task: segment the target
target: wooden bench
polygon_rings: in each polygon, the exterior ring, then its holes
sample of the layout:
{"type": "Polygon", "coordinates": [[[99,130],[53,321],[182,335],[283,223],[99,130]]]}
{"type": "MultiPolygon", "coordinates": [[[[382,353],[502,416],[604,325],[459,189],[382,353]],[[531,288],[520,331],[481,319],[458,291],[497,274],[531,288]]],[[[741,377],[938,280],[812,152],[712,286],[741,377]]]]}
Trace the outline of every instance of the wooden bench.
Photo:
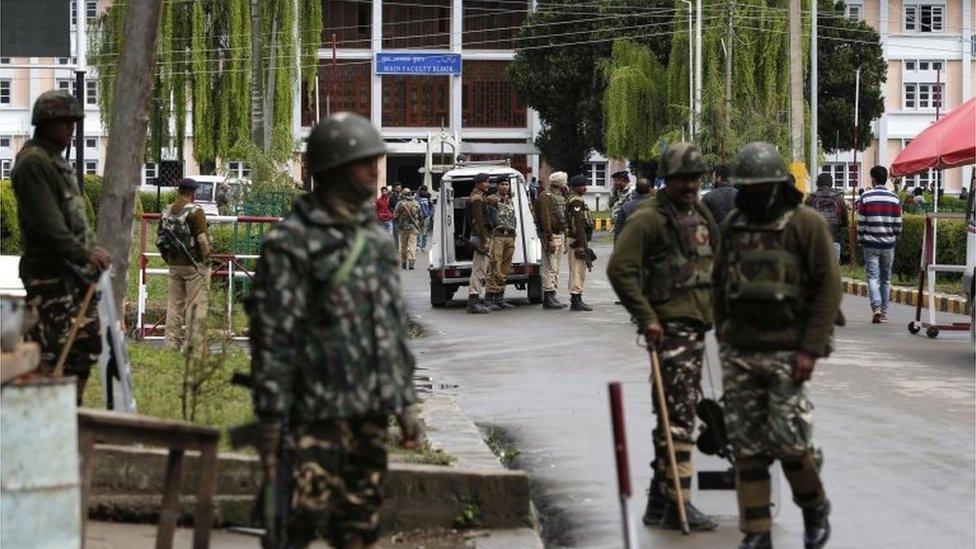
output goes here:
{"type": "Polygon", "coordinates": [[[197,488],[194,521],[193,548],[198,549],[208,548],[213,515],[213,502],[216,480],[216,463],[218,443],[220,434],[218,430],[180,421],[166,420],[132,414],[86,409],[78,409],[79,450],[81,458],[82,526],[82,539],[84,544],[86,524],[93,471],[94,447],[96,443],[121,444],[138,444],[168,448],[169,452],[165,476],[156,543],[156,549],[168,549],[172,548],[178,513],[178,503],[182,474],[184,452],[188,450],[200,451],[200,482],[197,488]]]}

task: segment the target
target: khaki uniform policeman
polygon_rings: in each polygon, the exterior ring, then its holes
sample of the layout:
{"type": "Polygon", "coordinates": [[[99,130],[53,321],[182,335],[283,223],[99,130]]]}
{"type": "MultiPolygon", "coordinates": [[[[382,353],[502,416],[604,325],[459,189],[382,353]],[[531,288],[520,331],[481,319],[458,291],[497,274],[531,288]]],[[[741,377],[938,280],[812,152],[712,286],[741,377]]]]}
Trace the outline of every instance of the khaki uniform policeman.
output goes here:
{"type": "Polygon", "coordinates": [[[566,306],[557,299],[556,293],[562,256],[565,252],[566,211],[565,206],[566,201],[563,192],[567,182],[568,176],[565,172],[556,172],[550,175],[547,188],[540,195],[538,201],[538,210],[539,218],[538,222],[539,234],[543,248],[542,268],[543,304],[543,309],[560,309],[566,306]]]}
{"type": "MultiPolygon", "coordinates": [[[[18,218],[23,252],[18,270],[26,291],[27,301],[37,307],[40,322],[27,334],[27,339],[38,343],[41,349],[40,373],[52,373],[89,285],[96,282],[100,272],[108,268],[111,260],[107,251],[95,245],[95,236],[86,221],[86,206],[72,167],[62,154],[71,143],[75,122],[85,117],[81,105],[65,91],[49,91],[41,94],[33,106],[31,122],[36,128],[34,135],[17,154],[11,177],[18,208],[18,218]]],[[[77,378],[79,404],[93,363],[101,352],[100,327],[94,300],[84,316],[75,341],[65,361],[64,373],[77,378]]]]}
{"type": "MultiPolygon", "coordinates": [[[[631,216],[619,236],[607,270],[608,276],[622,303],[637,321],[639,331],[660,352],[661,370],[676,458],[676,464],[690,528],[698,531],[715,529],[716,524],[690,503],[693,470],[691,458],[695,440],[695,413],[703,363],[704,337],[712,322],[711,282],[718,230],[709,212],[697,199],[701,176],[708,171],[698,147],[688,143],[676,143],[666,150],[659,164],[659,175],[665,179],[665,187],[631,216]]],[[[652,402],[659,421],[653,433],[655,452],[654,475],[643,520],[645,524],[677,529],[680,524],[664,433],[660,421],[659,403],[656,399],[652,402]]]]}
{"type": "Polygon", "coordinates": [[[812,406],[804,389],[818,359],[829,356],[833,326],[844,321],[839,314],[841,289],[838,266],[833,254],[833,239],[823,218],[811,208],[801,205],[802,195],[790,185],[785,164],[773,144],[757,142],[746,145],[737,155],[730,182],[739,189],[735,208],[722,224],[723,244],[715,272],[715,314],[722,359],[727,432],[734,451],[741,530],[746,534],[741,549],[771,548],[770,477],[768,468],[773,460],[779,460],[792,490],[794,502],[802,509],[805,523],[804,546],[809,549],[824,547],[831,532],[828,517],[831,508],[821,481],[817,453],[812,442],[812,406]]]}
{"type": "Polygon", "coordinates": [[[314,191],[297,199],[291,213],[269,231],[264,239],[250,304],[254,412],[261,422],[259,449],[265,472],[275,475],[281,502],[287,507],[284,528],[275,529],[274,547],[306,548],[314,537],[325,535],[331,547],[348,549],[369,547],[377,542],[387,462],[389,416],[399,417],[406,447],[415,447],[420,433],[410,407],[416,399],[413,383],[415,361],[409,343],[394,245],[385,227],[377,222],[371,202],[375,192],[378,158],[387,152],[382,139],[366,118],[349,113],[336,114],[313,127],[308,142],[308,166],[316,182],[314,191]]]}
{"type": "Polygon", "coordinates": [[[486,301],[491,310],[497,310],[515,307],[504,300],[507,277],[515,250],[516,222],[516,212],[510,192],[510,180],[502,179],[497,184],[497,194],[493,195],[487,199],[495,211],[495,226],[492,232],[490,250],[490,271],[486,291],[486,301]]]}
{"type": "MultiPolygon", "coordinates": [[[[180,248],[163,254],[169,270],[169,281],[165,335],[165,340],[168,347],[179,349],[184,344],[184,321],[188,331],[192,347],[197,349],[206,344],[206,322],[209,304],[209,292],[211,281],[211,243],[207,220],[202,207],[195,203],[195,194],[198,184],[192,179],[183,179],[178,182],[178,198],[162,212],[160,229],[168,228],[189,253],[189,257],[180,248]]],[[[157,246],[165,250],[165,236],[157,239],[157,246]]]]}
{"type": "Polygon", "coordinates": [[[399,239],[399,248],[401,268],[415,270],[415,263],[417,247],[417,241],[421,227],[421,213],[419,203],[414,199],[413,192],[409,189],[404,189],[401,193],[401,197],[396,206],[393,213],[399,239]]]}
{"type": "Polygon", "coordinates": [[[570,311],[592,311],[592,308],[583,301],[588,267],[587,260],[587,254],[589,250],[589,239],[593,233],[594,223],[592,215],[582,196],[586,192],[587,178],[581,174],[571,177],[569,184],[571,195],[566,204],[567,232],[566,246],[570,276],[569,286],[571,302],[570,311]]]}
{"type": "Polygon", "coordinates": [[[473,251],[472,266],[469,283],[469,295],[467,312],[473,314],[483,314],[489,311],[481,299],[481,292],[488,274],[490,259],[490,231],[485,210],[486,204],[486,194],[489,188],[489,176],[485,173],[479,173],[474,178],[474,188],[467,200],[467,208],[470,230],[470,240],[473,251]]]}

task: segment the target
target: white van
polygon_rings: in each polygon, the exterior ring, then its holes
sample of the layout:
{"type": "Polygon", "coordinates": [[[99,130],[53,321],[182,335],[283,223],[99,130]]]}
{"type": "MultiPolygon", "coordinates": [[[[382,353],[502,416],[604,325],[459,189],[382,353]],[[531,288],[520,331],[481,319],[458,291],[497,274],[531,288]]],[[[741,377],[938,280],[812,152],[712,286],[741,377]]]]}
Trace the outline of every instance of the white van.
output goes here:
{"type": "Polygon", "coordinates": [[[473,253],[469,240],[470,232],[467,211],[467,199],[474,186],[473,177],[481,172],[489,174],[492,193],[499,179],[509,180],[517,217],[516,244],[511,267],[506,283],[526,292],[530,303],[541,303],[543,294],[541,280],[541,242],[537,233],[526,182],[520,173],[504,164],[492,163],[476,164],[459,165],[445,173],[435,194],[437,201],[435,206],[429,256],[430,302],[433,307],[442,307],[451,299],[459,288],[469,284],[473,253]]]}

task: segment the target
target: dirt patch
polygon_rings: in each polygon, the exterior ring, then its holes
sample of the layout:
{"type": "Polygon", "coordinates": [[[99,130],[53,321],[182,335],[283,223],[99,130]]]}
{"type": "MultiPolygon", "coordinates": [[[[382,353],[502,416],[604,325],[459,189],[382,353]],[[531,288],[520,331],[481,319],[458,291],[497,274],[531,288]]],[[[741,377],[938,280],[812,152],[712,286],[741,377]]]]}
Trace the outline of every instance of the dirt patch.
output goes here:
{"type": "Polygon", "coordinates": [[[489,531],[479,530],[457,530],[435,529],[433,530],[416,530],[408,532],[399,532],[380,540],[376,547],[385,549],[390,548],[403,548],[407,547],[421,549],[458,549],[474,547],[476,539],[482,537],[490,535],[489,531]]]}

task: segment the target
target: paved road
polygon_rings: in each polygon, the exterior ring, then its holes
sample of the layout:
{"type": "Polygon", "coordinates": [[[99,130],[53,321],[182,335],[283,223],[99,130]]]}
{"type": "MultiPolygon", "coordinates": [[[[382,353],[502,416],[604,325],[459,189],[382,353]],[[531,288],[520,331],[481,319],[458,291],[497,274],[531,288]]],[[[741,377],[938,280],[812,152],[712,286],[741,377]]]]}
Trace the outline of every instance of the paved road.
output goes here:
{"type": "MultiPolygon", "coordinates": [[[[475,422],[499,426],[520,452],[516,465],[530,472],[534,480],[534,497],[545,518],[545,536],[552,546],[621,547],[606,386],[612,380],[624,385],[632,478],[637,492],[631,507],[641,547],[734,547],[740,537],[736,527],[734,494],[727,492],[696,492],[694,497],[700,508],[721,517],[718,531],[690,536],[645,529],[638,521],[643,509],[643,490],[649,480],[651,414],[646,353],[636,346],[634,331],[623,308],[613,305],[614,297],[603,271],[610,246],[596,247],[601,258],[594,269],[586,300],[596,309],[591,313],[553,312],[529,305],[484,316],[466,315],[460,301],[446,309],[429,308],[426,270],[405,273],[405,293],[411,314],[425,327],[426,337],[416,343],[420,366],[428,369],[435,381],[451,387],[475,422]]],[[[888,326],[870,325],[866,300],[846,295],[843,306],[849,325],[837,333],[837,352],[817,369],[810,389],[815,409],[816,442],[825,450],[825,485],[834,505],[832,547],[972,548],[976,542],[976,450],[976,398],[973,348],[966,333],[946,333],[937,340],[907,334],[905,327],[912,315],[908,307],[894,306],[888,326]]],[[[774,537],[777,547],[801,547],[802,517],[789,500],[789,486],[781,479],[782,510],[776,519],[774,537]]],[[[721,469],[722,462],[695,454],[699,468],[721,469]]],[[[717,377],[717,360],[710,363],[717,377]]]]}

